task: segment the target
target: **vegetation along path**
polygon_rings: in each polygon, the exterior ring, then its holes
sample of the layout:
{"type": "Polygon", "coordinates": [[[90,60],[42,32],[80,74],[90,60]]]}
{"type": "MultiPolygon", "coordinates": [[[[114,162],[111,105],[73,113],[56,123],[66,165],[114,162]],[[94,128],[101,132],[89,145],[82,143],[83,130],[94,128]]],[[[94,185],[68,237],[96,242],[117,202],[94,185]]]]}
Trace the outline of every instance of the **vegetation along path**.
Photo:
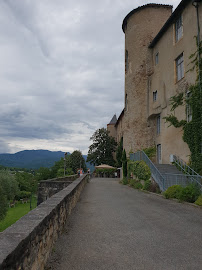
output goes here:
{"type": "Polygon", "coordinates": [[[145,269],[143,270],[162,269],[171,270],[201,269],[202,263],[202,210],[189,205],[175,202],[156,195],[145,193],[120,184],[117,179],[93,178],[86,187],[79,202],[73,212],[63,233],[54,247],[52,255],[46,269],[94,270],[98,269],[102,270],[111,269],[117,270],[122,269],[145,269]]]}

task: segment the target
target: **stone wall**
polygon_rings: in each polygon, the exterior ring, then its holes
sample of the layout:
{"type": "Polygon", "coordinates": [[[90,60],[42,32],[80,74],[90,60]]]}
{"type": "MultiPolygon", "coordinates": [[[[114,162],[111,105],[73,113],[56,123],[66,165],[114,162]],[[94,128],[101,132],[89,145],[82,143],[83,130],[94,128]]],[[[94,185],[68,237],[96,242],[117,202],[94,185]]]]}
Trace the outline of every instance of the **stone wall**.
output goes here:
{"type": "Polygon", "coordinates": [[[45,180],[40,181],[38,188],[38,194],[37,205],[38,205],[44,201],[51,197],[58,192],[62,190],[74,181],[78,176],[77,174],[75,175],[73,175],[64,177],[56,178],[45,180]]]}
{"type": "Polygon", "coordinates": [[[0,270],[41,270],[43,269],[55,242],[62,231],[68,217],[75,206],[83,189],[88,181],[89,175],[83,175],[70,184],[68,187],[57,193],[34,209],[0,234],[0,270]]]}

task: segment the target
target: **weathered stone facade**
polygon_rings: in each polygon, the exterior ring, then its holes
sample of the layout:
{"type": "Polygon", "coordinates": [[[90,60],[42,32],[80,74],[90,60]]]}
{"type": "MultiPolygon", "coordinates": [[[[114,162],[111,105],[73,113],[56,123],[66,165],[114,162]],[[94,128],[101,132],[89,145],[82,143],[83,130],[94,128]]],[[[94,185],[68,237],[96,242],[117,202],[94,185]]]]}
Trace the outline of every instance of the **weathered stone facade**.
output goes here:
{"type": "Polygon", "coordinates": [[[84,175],[74,181],[70,185],[47,200],[34,209],[0,234],[0,270],[43,270],[47,260],[52,250],[53,246],[59,235],[62,231],[68,217],[75,206],[83,189],[88,181],[89,175],[84,175]]]}
{"type": "MultiPolygon", "coordinates": [[[[172,6],[155,4],[149,4],[138,8],[130,12],[125,18],[122,25],[125,36],[125,107],[114,126],[116,133],[115,137],[118,143],[123,136],[123,146],[128,154],[144,148],[156,145],[158,149],[157,163],[169,163],[169,158],[170,154],[174,154],[187,161],[190,153],[187,144],[182,141],[182,128],[169,127],[163,118],[171,113],[170,98],[180,92],[186,92],[189,85],[195,82],[196,78],[196,72],[185,73],[188,69],[189,57],[192,53],[196,51],[196,44],[194,36],[197,36],[197,26],[196,11],[192,4],[192,0],[183,0],[172,14],[172,6]],[[178,81],[177,77],[176,59],[183,54],[183,76],[178,81]],[[182,25],[182,34],[176,42],[176,23],[181,17],[182,25]]],[[[184,106],[180,106],[176,111],[176,116],[180,119],[186,119],[186,115],[184,106]]],[[[202,4],[200,4],[199,13],[201,15],[202,9],[202,4]]],[[[202,28],[201,16],[200,17],[200,24],[202,28]]]]}
{"type": "Polygon", "coordinates": [[[73,175],[69,176],[57,178],[45,180],[40,181],[38,188],[37,201],[37,205],[38,205],[44,201],[51,197],[58,192],[62,190],[73,182],[78,176],[79,175],[73,175]]]}

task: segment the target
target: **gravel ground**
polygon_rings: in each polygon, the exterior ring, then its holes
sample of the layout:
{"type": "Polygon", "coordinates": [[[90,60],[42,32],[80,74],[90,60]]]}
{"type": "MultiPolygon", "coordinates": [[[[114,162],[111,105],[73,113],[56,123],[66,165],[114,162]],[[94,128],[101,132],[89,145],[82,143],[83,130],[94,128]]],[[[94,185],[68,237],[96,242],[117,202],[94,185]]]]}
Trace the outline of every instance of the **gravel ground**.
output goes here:
{"type": "Polygon", "coordinates": [[[121,185],[116,179],[94,178],[87,184],[77,205],[73,211],[66,225],[64,232],[58,240],[53,250],[52,255],[47,264],[46,269],[55,270],[117,270],[122,269],[127,270],[131,269],[158,270],[164,269],[169,270],[202,270],[202,210],[189,205],[179,203],[151,194],[144,193],[126,186],[121,185]]]}

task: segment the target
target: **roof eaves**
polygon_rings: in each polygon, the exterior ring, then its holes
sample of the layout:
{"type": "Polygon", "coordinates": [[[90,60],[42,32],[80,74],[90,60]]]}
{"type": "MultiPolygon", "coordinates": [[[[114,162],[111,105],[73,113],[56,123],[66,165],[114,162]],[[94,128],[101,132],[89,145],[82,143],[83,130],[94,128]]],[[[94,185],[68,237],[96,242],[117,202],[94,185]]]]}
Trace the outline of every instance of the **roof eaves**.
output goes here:
{"type": "Polygon", "coordinates": [[[188,4],[189,4],[191,0],[182,0],[175,10],[171,15],[169,18],[163,26],[156,36],[152,41],[148,47],[151,48],[153,48],[163,35],[169,27],[169,26],[173,24],[176,19],[185,8],[187,5],[188,4]]]}

